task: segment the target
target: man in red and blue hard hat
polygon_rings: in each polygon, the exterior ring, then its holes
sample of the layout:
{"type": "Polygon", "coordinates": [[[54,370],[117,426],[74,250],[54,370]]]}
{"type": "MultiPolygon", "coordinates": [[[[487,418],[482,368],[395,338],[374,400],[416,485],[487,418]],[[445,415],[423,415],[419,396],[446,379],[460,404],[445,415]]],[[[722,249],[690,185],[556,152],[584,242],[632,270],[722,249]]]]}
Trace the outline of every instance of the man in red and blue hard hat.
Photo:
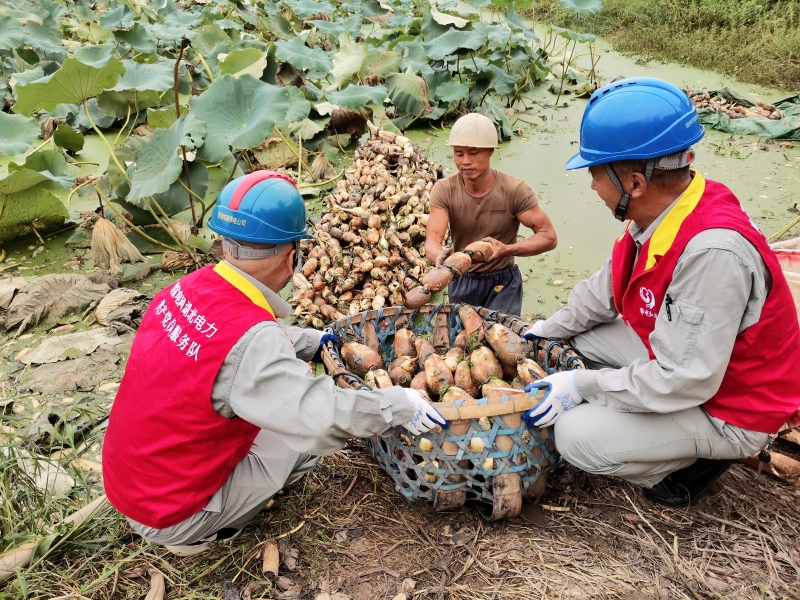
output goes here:
{"type": "Polygon", "coordinates": [[[695,145],[704,135],[696,110],[683,90],[654,78],[630,78],[607,85],[592,94],[580,125],[580,152],[567,161],[567,169],[589,168],[593,188],[618,220],[629,222],[600,271],[572,289],[568,305],[546,320],[535,322],[525,337],[569,339],[593,369],[556,373],[530,386],[547,390],[541,403],[523,416],[531,426],[555,425],[555,443],[562,456],[573,465],[596,474],[617,476],[642,486],[647,498],[666,505],[685,506],[695,501],[737,459],[768,450],[777,431],[800,406],[800,328],[787,282],[767,241],[728,188],[691,170],[695,145]]]}
{"type": "Polygon", "coordinates": [[[313,377],[305,361],[320,361],[321,346],[336,337],[319,331],[286,326],[277,321],[290,315],[290,306],[278,295],[298,265],[297,241],[308,238],[305,203],[290,177],[273,171],[258,171],[229,182],[220,194],[209,221],[209,228],[222,236],[225,259],[217,265],[198,270],[156,295],[142,321],[111,413],[103,450],[103,474],[107,497],[140,535],[184,557],[206,550],[210,542],[233,538],[278,491],[314,467],[318,456],[338,451],[349,438],[373,436],[400,424],[416,435],[447,421],[415,391],[398,387],[372,391],[340,389],[329,376],[313,377]]]}

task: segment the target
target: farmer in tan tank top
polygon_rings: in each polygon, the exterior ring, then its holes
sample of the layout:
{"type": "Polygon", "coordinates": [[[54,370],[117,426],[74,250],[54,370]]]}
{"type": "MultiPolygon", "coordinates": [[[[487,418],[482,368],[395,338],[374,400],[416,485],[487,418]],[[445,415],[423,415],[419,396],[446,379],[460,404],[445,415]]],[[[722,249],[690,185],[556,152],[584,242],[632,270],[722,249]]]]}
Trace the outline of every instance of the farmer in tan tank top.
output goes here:
{"type": "Polygon", "coordinates": [[[494,125],[486,116],[471,113],[460,118],[452,128],[447,145],[453,147],[454,161],[459,172],[436,183],[431,191],[430,210],[425,249],[427,258],[438,265],[454,250],[459,252],[470,243],[480,240],[490,241],[495,248],[490,261],[473,265],[470,271],[451,283],[448,289],[450,303],[462,302],[516,315],[520,315],[522,303],[522,277],[513,257],[534,256],[555,248],[557,237],[550,219],[538,205],[538,198],[526,181],[490,167],[490,159],[499,142],[494,125]],[[516,241],[520,223],[533,230],[535,235],[521,241],[516,241]],[[452,246],[443,248],[449,225],[452,246]]]}

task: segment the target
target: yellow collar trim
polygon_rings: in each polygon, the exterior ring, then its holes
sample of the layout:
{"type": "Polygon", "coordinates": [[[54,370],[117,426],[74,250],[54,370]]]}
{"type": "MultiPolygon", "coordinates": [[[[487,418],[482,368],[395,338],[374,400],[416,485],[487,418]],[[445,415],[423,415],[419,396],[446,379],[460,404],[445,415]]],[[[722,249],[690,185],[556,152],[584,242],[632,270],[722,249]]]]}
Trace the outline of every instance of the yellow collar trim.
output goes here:
{"type": "Polygon", "coordinates": [[[266,298],[251,282],[224,262],[220,262],[214,267],[214,271],[237,289],[243,293],[256,305],[267,310],[275,319],[275,314],[266,298]]]}
{"type": "Polygon", "coordinates": [[[692,181],[683,194],[680,200],[676,203],[656,229],[650,240],[645,270],[651,269],[656,263],[656,256],[663,256],[672,245],[683,222],[696,207],[704,192],[705,180],[700,174],[695,172],[692,181]]]}

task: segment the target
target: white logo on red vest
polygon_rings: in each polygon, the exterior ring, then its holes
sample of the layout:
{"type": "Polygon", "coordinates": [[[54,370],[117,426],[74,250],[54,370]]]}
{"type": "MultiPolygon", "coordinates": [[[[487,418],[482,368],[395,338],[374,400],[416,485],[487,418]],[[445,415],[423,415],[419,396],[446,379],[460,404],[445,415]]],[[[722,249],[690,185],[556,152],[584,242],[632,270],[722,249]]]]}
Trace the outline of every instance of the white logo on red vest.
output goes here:
{"type": "Polygon", "coordinates": [[[639,294],[641,298],[644,302],[647,309],[652,309],[655,304],[655,297],[653,293],[650,289],[641,286],[639,294]]]}

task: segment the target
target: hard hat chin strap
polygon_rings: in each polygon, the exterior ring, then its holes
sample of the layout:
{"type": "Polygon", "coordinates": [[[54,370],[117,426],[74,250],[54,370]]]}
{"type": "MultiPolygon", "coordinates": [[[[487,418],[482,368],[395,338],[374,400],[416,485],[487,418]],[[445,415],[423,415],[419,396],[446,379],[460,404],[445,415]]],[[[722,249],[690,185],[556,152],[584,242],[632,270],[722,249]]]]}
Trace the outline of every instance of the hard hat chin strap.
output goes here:
{"type": "MultiPolygon", "coordinates": [[[[627,211],[629,202],[631,198],[630,194],[626,193],[610,162],[603,165],[610,179],[615,186],[622,194],[620,201],[615,210],[615,218],[620,221],[624,221],[627,211]]],[[[648,159],[646,162],[645,173],[644,173],[647,183],[651,178],[656,165],[656,159],[648,159]]]]}
{"type": "Polygon", "coordinates": [[[255,260],[273,257],[279,254],[283,251],[285,244],[278,245],[272,248],[264,249],[259,249],[246,246],[240,244],[236,241],[230,238],[224,237],[222,242],[224,256],[236,259],[245,260],[255,260]]]}

